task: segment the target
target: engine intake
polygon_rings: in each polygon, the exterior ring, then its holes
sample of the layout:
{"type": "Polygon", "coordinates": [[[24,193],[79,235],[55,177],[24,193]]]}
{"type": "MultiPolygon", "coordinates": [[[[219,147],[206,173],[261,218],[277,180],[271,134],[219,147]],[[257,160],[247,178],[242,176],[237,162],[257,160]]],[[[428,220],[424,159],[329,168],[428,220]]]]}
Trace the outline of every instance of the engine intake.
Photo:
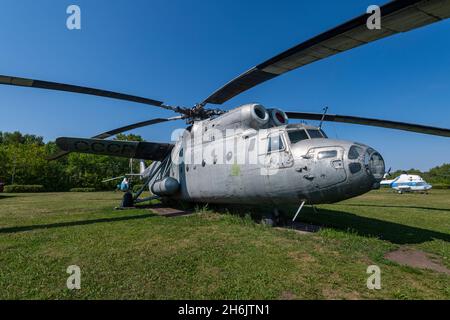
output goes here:
{"type": "Polygon", "coordinates": [[[270,117],[270,121],[272,126],[278,126],[287,125],[288,123],[288,118],[284,111],[283,111],[279,109],[268,109],[268,112],[270,117]]]}

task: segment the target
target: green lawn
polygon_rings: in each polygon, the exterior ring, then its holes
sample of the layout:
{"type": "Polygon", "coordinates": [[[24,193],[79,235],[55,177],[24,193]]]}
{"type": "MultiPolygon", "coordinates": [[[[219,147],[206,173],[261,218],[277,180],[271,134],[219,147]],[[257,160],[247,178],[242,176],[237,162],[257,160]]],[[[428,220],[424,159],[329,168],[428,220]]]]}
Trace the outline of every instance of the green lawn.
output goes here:
{"type": "Polygon", "coordinates": [[[248,217],[200,210],[194,215],[168,218],[155,215],[148,209],[113,211],[122,194],[109,192],[101,193],[67,193],[0,195],[0,299],[293,299],[450,299],[450,276],[432,271],[402,266],[385,259],[384,254],[403,246],[419,249],[433,254],[450,269],[450,191],[433,190],[429,195],[413,194],[399,195],[383,190],[333,205],[319,206],[319,213],[314,213],[308,207],[300,216],[300,220],[327,226],[317,233],[304,235],[294,231],[281,228],[272,228],[256,223],[248,217]],[[366,284],[368,265],[379,265],[382,273],[382,290],[368,290],[366,284]],[[78,265],[81,269],[81,290],[70,291],[66,287],[68,265],[78,265]]]}

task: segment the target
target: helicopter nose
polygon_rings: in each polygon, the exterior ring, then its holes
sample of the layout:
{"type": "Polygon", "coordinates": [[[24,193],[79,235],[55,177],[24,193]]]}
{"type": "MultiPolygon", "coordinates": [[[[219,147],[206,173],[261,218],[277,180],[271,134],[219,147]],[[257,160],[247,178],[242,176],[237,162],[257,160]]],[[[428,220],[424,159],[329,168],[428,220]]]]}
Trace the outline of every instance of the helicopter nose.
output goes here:
{"type": "Polygon", "coordinates": [[[373,189],[379,189],[381,180],[382,180],[385,173],[385,163],[380,153],[369,147],[361,144],[353,144],[349,149],[347,157],[349,174],[348,178],[357,188],[361,188],[367,191],[373,189]]]}

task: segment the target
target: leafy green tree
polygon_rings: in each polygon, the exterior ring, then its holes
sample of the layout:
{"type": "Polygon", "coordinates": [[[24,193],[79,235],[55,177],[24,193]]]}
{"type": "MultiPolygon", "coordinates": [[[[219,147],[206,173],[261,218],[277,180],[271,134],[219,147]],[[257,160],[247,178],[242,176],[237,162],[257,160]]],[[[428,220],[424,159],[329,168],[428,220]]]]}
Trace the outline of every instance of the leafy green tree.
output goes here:
{"type": "Polygon", "coordinates": [[[43,138],[43,137],[30,134],[25,134],[24,136],[20,131],[16,131],[11,133],[7,132],[3,132],[5,133],[0,132],[1,137],[0,138],[0,143],[5,144],[28,144],[26,145],[34,144],[42,146],[44,145],[43,138]]]}
{"type": "Polygon", "coordinates": [[[145,140],[141,137],[143,136],[132,134],[124,134],[122,133],[115,136],[114,140],[127,141],[136,141],[141,142],[145,140]]]}

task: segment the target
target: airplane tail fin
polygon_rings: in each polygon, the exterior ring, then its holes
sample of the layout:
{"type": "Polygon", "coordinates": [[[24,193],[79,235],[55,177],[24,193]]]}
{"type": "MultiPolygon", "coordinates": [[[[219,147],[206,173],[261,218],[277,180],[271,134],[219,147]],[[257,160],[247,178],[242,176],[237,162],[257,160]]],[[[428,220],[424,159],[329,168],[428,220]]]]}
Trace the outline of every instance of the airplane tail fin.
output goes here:
{"type": "Polygon", "coordinates": [[[139,162],[140,168],[139,174],[140,173],[142,175],[143,175],[146,169],[145,161],[141,159],[139,162]]]}

